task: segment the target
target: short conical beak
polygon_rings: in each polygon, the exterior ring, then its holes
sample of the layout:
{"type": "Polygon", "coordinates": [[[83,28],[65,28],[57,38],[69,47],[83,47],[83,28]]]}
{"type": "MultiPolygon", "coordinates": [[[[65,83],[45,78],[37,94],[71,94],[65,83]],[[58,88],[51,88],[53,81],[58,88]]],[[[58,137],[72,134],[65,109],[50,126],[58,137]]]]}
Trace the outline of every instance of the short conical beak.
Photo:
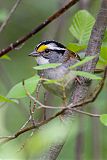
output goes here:
{"type": "Polygon", "coordinates": [[[28,56],[31,56],[36,57],[40,55],[35,51],[31,52],[28,56]]]}

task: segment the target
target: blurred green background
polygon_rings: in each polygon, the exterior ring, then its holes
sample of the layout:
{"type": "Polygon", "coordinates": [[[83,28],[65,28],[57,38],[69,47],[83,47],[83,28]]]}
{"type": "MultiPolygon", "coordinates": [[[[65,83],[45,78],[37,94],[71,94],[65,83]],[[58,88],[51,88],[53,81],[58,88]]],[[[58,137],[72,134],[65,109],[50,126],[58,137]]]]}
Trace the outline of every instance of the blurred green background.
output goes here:
{"type": "MultiPolygon", "coordinates": [[[[75,40],[71,35],[69,31],[70,26],[72,21],[72,17],[78,10],[82,9],[86,9],[93,14],[92,15],[96,16],[100,4],[100,0],[81,0],[81,2],[72,7],[72,8],[59,18],[50,24],[48,26],[28,40],[20,49],[11,51],[8,54],[11,59],[12,60],[0,59],[0,94],[6,96],[9,90],[17,83],[34,75],[35,73],[33,69],[32,69],[36,64],[35,60],[27,55],[32,52],[36,44],[43,40],[49,39],[53,39],[58,41],[66,45],[75,40]]],[[[107,137],[106,139],[107,130],[105,126],[100,123],[99,119],[85,116],[76,113],[73,117],[73,122],[75,125],[71,126],[71,131],[69,135],[66,143],[57,160],[106,160],[107,158],[107,137]],[[72,130],[75,130],[75,127],[77,127],[76,131],[72,135],[72,130]],[[74,122],[77,121],[77,123],[74,122]]],[[[0,49],[7,47],[11,43],[15,41],[29,32],[53,13],[63,5],[67,1],[61,0],[22,0],[20,4],[11,18],[8,24],[5,28],[0,34],[0,49]]],[[[29,117],[29,102],[28,98],[23,98],[25,99],[20,100],[19,104],[14,104],[10,103],[3,105],[0,109],[0,136],[4,136],[11,135],[19,130],[29,117]]],[[[6,144],[4,148],[0,148],[0,158],[8,159],[10,157],[14,159],[35,159],[36,153],[32,156],[25,148],[23,150],[23,144],[29,139],[31,132],[29,132],[22,135],[13,141],[6,144]],[[13,155],[13,152],[17,154],[13,155]]],[[[105,100],[107,96],[106,91],[106,83],[105,86],[97,100],[91,104],[87,106],[85,110],[92,112],[99,113],[106,113],[106,108],[107,103],[105,100]]],[[[9,12],[16,0],[0,0],[0,24],[1,24],[9,12]]],[[[55,97],[54,103],[59,103],[55,97]]]]}

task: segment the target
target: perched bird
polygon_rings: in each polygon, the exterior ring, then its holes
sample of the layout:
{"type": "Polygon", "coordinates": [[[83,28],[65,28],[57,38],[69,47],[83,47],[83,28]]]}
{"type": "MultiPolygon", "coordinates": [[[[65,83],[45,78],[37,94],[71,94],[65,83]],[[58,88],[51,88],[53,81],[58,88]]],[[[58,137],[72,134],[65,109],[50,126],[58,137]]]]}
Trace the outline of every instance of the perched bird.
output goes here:
{"type": "Polygon", "coordinates": [[[75,80],[76,76],[69,67],[74,64],[80,61],[80,57],[75,53],[69,50],[63,45],[60,43],[53,40],[46,40],[48,41],[43,41],[36,46],[33,52],[28,55],[31,56],[36,57],[37,64],[40,65],[54,63],[59,63],[60,65],[55,68],[51,68],[45,69],[41,71],[39,71],[39,73],[43,78],[53,80],[57,80],[57,82],[50,83],[46,83],[45,79],[43,82],[43,86],[49,91],[50,91],[56,95],[62,97],[63,99],[67,97],[71,92],[73,84],[75,80]]]}

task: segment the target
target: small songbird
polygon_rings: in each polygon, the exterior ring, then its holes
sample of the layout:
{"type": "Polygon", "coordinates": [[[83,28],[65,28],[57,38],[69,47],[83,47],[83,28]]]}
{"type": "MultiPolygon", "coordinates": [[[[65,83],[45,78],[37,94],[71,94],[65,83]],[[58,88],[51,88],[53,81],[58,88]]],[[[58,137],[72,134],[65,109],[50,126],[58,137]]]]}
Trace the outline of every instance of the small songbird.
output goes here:
{"type": "Polygon", "coordinates": [[[80,61],[80,57],[75,53],[72,51],[68,50],[65,46],[60,43],[53,40],[46,40],[48,41],[43,41],[36,46],[33,52],[28,55],[31,56],[36,57],[37,64],[40,65],[54,63],[59,63],[60,65],[55,68],[52,68],[44,69],[38,73],[43,77],[43,78],[53,80],[59,80],[56,82],[50,83],[46,83],[45,79],[43,82],[43,86],[49,91],[50,91],[56,95],[62,97],[64,100],[64,96],[69,96],[69,95],[72,91],[72,87],[74,82],[76,78],[76,76],[74,73],[69,67],[80,61]]]}

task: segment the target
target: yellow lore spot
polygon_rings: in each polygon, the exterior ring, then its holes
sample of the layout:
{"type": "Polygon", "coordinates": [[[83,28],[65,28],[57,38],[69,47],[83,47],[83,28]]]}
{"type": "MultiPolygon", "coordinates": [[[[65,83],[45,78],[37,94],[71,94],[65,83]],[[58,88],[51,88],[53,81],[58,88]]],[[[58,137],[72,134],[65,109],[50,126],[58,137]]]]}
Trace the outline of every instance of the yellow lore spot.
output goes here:
{"type": "Polygon", "coordinates": [[[37,52],[41,52],[45,51],[46,48],[47,50],[48,46],[46,45],[41,45],[37,50],[37,52]]]}

